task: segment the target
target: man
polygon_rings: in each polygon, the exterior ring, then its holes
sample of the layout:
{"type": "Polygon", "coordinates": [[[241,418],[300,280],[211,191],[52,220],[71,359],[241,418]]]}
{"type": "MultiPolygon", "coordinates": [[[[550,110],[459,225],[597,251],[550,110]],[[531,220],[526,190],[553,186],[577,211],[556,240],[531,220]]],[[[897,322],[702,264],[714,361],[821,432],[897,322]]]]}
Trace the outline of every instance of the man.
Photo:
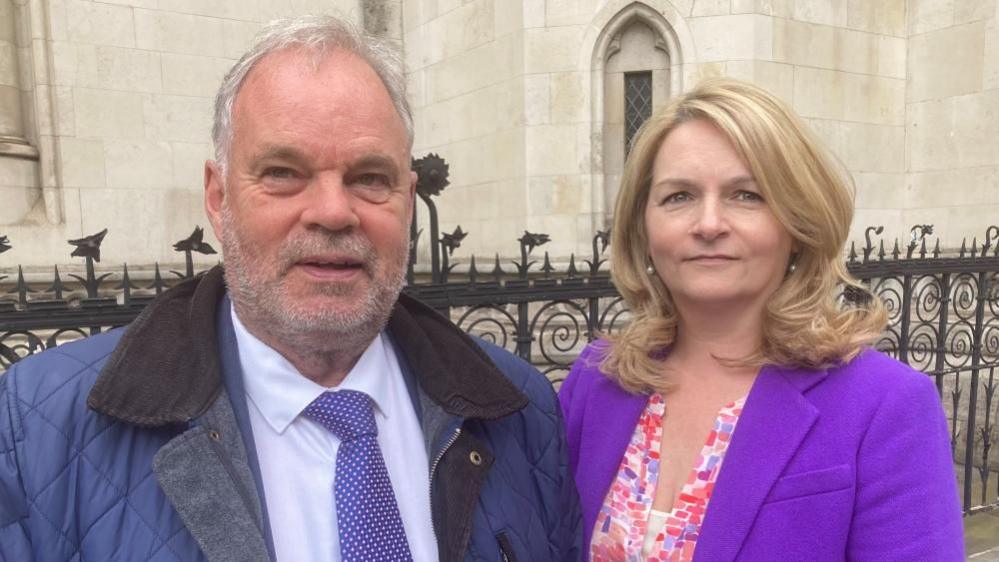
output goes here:
{"type": "Polygon", "coordinates": [[[0,381],[0,559],[13,560],[572,560],[581,558],[578,501],[567,470],[564,438],[554,393],[536,370],[496,347],[471,339],[427,308],[401,294],[416,181],[409,162],[413,127],[396,52],[331,18],[304,18],[274,23],[227,75],[217,97],[214,136],[217,158],[205,168],[205,207],[224,251],[225,273],[219,267],[162,295],[128,327],[64,346],[17,363],[0,381]]]}

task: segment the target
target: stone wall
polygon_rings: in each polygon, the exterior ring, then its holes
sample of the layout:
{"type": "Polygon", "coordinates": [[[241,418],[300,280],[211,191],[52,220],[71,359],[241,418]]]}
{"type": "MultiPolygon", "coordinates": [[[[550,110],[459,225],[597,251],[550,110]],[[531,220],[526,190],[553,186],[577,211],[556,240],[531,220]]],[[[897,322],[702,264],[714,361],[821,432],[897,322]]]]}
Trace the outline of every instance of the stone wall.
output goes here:
{"type": "Polygon", "coordinates": [[[986,225],[999,224],[999,12],[999,4],[994,0],[909,0],[907,27],[909,46],[906,106],[906,152],[907,180],[901,200],[905,224],[934,223],[958,245],[961,237],[982,239],[986,225]]]}
{"type": "Polygon", "coordinates": [[[999,206],[999,103],[996,90],[999,63],[995,0],[717,0],[707,1],[675,0],[577,0],[496,2],[492,0],[414,0],[407,3],[404,31],[417,103],[418,126],[416,152],[437,151],[451,163],[453,184],[439,202],[447,228],[460,224],[469,234],[461,251],[509,254],[513,239],[524,229],[550,233],[554,240],[546,247],[555,257],[585,250],[594,229],[606,226],[624,157],[617,136],[621,124],[610,115],[622,102],[611,86],[617,37],[630,22],[643,21],[659,39],[652,42],[668,61],[669,69],[656,78],[656,105],[707,76],[726,75],[758,82],[789,102],[840,159],[856,183],[858,212],[850,238],[861,239],[866,225],[884,225],[886,238],[906,238],[913,223],[933,223],[945,246],[956,249],[963,237],[982,236],[999,206]]]}
{"type": "MultiPolygon", "coordinates": [[[[468,234],[456,256],[516,254],[516,239],[525,230],[549,233],[553,241],[544,247],[557,259],[588,250],[593,231],[607,226],[624,158],[622,80],[626,72],[651,70],[655,106],[707,76],[726,75],[758,82],[789,102],[830,146],[856,180],[858,214],[851,237],[860,239],[865,225],[885,225],[887,237],[906,236],[912,223],[932,223],[948,248],[983,233],[999,211],[999,28],[994,0],[386,0],[0,0],[0,229],[15,245],[2,262],[38,265],[69,262],[65,241],[110,226],[104,252],[137,265],[176,260],[169,246],[204,221],[201,200],[203,159],[211,157],[209,101],[222,75],[264,20],[297,13],[338,12],[376,32],[403,40],[417,125],[415,155],[437,152],[450,163],[452,184],[438,200],[445,231],[460,225],[468,234]]],[[[425,232],[419,248],[425,256],[429,245],[425,232]]]]}
{"type": "MultiPolygon", "coordinates": [[[[21,158],[42,176],[14,175],[0,149],[0,187],[5,188],[0,233],[9,236],[14,248],[3,255],[4,263],[42,266],[70,262],[67,240],[110,227],[102,249],[104,255],[141,267],[156,261],[178,262],[172,243],[187,236],[195,224],[208,225],[202,209],[203,161],[213,155],[210,141],[211,101],[222,77],[264,22],[281,17],[309,13],[338,13],[357,23],[379,22],[385,28],[399,29],[383,14],[398,14],[398,0],[381,2],[385,9],[362,15],[358,0],[263,0],[251,2],[216,0],[0,0],[0,98],[6,99],[11,23],[24,31],[28,68],[20,71],[22,97],[28,97],[20,116],[27,116],[24,135],[40,148],[40,163],[21,158]],[[26,208],[17,207],[21,200],[8,195],[14,185],[30,180],[48,191],[26,208]]],[[[0,111],[7,119],[12,112],[4,104],[0,111]]]]}
{"type": "Polygon", "coordinates": [[[463,246],[478,253],[507,252],[522,229],[550,233],[554,240],[546,247],[555,257],[585,250],[595,229],[607,226],[624,156],[614,112],[624,101],[614,85],[619,67],[629,67],[613,57],[623,48],[622,31],[638,20],[654,35],[647,48],[656,51],[648,63],[655,72],[655,106],[707,76],[726,75],[758,82],[789,102],[831,146],[854,175],[858,185],[858,235],[866,223],[888,224],[902,230],[905,183],[906,1],[691,1],[561,0],[557,2],[522,1],[503,3],[503,11],[494,0],[452,1],[415,0],[407,3],[404,27],[418,117],[416,154],[436,150],[451,163],[454,186],[441,198],[442,215],[449,228],[458,224],[471,233],[463,246]]]}
{"type": "Polygon", "coordinates": [[[20,221],[31,209],[41,196],[38,174],[38,160],[37,135],[31,138],[35,128],[29,118],[34,115],[31,103],[32,99],[30,53],[30,36],[25,25],[16,25],[25,9],[24,3],[11,0],[0,0],[0,195],[5,203],[0,209],[0,224],[5,225],[20,221]]]}
{"type": "MultiPolygon", "coordinates": [[[[525,2],[505,0],[412,0],[404,2],[403,21],[405,46],[417,132],[414,152],[417,156],[436,151],[449,162],[452,185],[441,198],[443,227],[448,230],[458,224],[474,234],[466,242],[475,249],[494,248],[498,251],[515,248],[516,239],[527,226],[532,211],[527,200],[528,170],[536,172],[540,166],[537,155],[528,155],[528,147],[547,143],[541,139],[545,133],[537,129],[548,110],[548,86],[528,76],[524,69],[537,67],[537,56],[527,54],[525,20],[532,17],[525,2]]],[[[547,160],[549,166],[572,166],[576,138],[571,143],[558,146],[565,152],[547,160]]],[[[426,235],[419,249],[427,253],[426,235]]]]}

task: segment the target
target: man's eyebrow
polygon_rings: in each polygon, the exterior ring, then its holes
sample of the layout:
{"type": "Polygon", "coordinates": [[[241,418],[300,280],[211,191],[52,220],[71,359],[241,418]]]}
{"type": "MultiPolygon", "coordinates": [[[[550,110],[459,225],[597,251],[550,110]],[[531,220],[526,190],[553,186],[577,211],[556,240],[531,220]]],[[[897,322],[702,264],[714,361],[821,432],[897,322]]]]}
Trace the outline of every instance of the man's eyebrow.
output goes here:
{"type": "Polygon", "coordinates": [[[272,159],[277,160],[288,160],[299,161],[305,158],[304,152],[292,146],[286,145],[265,145],[258,153],[255,160],[259,161],[272,159]]]}
{"type": "Polygon", "coordinates": [[[355,160],[351,164],[351,168],[387,168],[393,174],[399,174],[398,167],[395,160],[386,155],[378,153],[369,153],[362,156],[355,160]]]}
{"type": "Polygon", "coordinates": [[[383,170],[390,176],[392,181],[396,181],[405,170],[400,170],[394,159],[384,154],[373,152],[375,153],[364,154],[351,162],[349,168],[352,170],[370,170],[372,169],[383,170]]]}

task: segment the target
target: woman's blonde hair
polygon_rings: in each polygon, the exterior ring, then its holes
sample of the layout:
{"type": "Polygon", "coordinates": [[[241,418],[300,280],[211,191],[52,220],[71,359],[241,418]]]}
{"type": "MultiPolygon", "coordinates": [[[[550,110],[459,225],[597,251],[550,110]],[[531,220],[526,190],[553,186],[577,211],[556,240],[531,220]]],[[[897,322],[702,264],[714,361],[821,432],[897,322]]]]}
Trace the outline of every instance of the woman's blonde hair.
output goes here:
{"type": "Polygon", "coordinates": [[[744,366],[778,365],[820,368],[851,359],[878,338],[886,324],[886,311],[877,297],[861,303],[845,304],[840,296],[845,287],[867,290],[847,272],[842,254],[853,215],[853,191],[847,175],[786,104],[759,87],[732,79],[720,78],[705,81],[652,115],[637,135],[625,167],[615,207],[611,245],[611,270],[613,282],[632,311],[632,320],[617,334],[607,336],[610,344],[603,355],[601,370],[630,392],[668,391],[670,383],[662,368],[663,351],[675,341],[679,317],[667,288],[655,274],[648,274],[649,246],[644,217],[655,157],[666,136],[683,123],[697,119],[711,123],[725,135],[748,166],[772,212],[795,241],[794,267],[767,303],[763,325],[762,346],[751,356],[731,359],[744,366]]]}

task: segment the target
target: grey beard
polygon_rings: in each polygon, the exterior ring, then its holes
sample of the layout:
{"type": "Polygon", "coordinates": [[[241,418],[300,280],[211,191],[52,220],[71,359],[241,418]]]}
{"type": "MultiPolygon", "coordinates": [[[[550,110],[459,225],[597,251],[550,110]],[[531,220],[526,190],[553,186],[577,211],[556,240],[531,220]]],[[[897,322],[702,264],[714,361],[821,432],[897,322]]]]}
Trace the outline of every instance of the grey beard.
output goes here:
{"type": "MultiPolygon", "coordinates": [[[[278,346],[304,360],[321,361],[322,357],[345,353],[361,353],[385,326],[405,282],[406,252],[380,258],[368,240],[358,233],[325,232],[287,241],[280,249],[273,263],[265,263],[244,246],[239,229],[228,207],[224,205],[222,241],[227,285],[236,310],[244,324],[265,343],[278,346]],[[292,301],[284,292],[283,277],[301,256],[331,251],[343,252],[362,259],[371,283],[354,312],[305,307],[292,301]]],[[[343,295],[347,289],[334,284],[317,288],[318,294],[333,296],[343,295]]]]}

